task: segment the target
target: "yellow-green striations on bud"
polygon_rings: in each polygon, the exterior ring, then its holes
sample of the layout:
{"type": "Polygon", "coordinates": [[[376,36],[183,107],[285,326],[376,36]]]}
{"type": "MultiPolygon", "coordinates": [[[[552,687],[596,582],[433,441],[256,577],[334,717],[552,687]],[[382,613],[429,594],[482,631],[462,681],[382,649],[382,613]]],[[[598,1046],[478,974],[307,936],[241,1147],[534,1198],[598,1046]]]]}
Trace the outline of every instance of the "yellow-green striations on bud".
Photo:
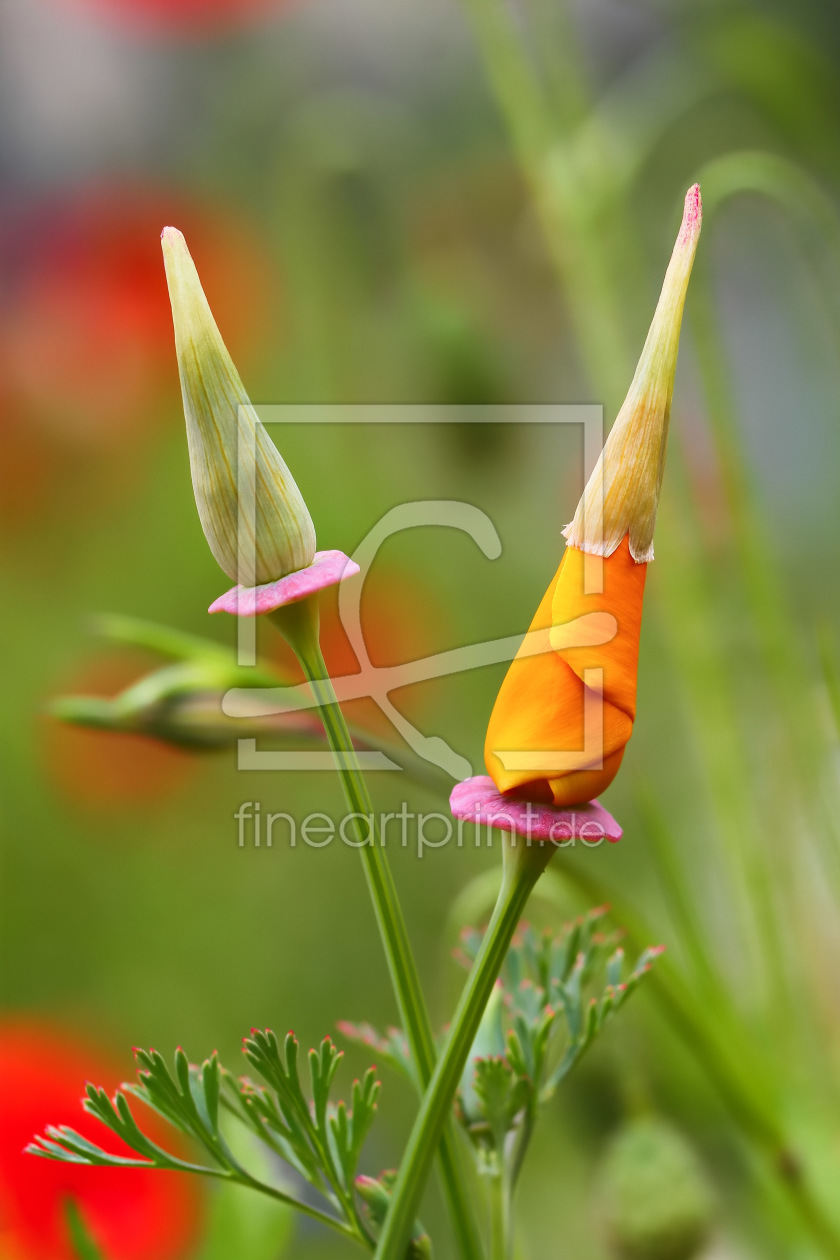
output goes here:
{"type": "Polygon", "coordinates": [[[578,506],[573,521],[562,531],[571,547],[610,558],[629,533],[629,552],[637,565],[653,561],[653,536],[664,466],[684,301],[702,225],[702,205],[699,186],[695,184],[686,194],[683,218],[654,317],[629,391],[578,506]]]}
{"type": "Polygon", "coordinates": [[[228,577],[246,587],[272,582],[311,564],[316,544],[314,524],[291,473],[257,417],[220,334],[182,234],[172,226],[164,228],[161,238],[173,320],[194,494],[203,531],[214,557],[228,577]]]}

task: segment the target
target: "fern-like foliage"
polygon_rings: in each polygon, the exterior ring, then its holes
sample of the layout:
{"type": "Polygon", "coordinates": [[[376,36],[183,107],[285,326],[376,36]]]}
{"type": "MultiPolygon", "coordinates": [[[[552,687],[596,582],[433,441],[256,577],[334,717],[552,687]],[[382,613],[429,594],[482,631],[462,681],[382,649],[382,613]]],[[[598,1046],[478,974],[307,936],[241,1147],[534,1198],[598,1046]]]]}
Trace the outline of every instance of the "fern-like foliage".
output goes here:
{"type": "MultiPolygon", "coordinates": [[[[512,1187],[521,1168],[540,1106],[545,1105],[618,1010],[624,1005],[662,951],[659,946],[645,950],[628,973],[618,935],[604,931],[605,908],[599,908],[565,926],[559,934],[523,926],[510,948],[496,987],[485,1012],[456,1100],[456,1113],[475,1150],[480,1171],[493,1178],[503,1174],[512,1187]]],[[[368,1024],[342,1024],[338,1028],[348,1039],[369,1048],[401,1073],[411,1075],[412,1069],[402,1032],[390,1028],[384,1035],[368,1024]]],[[[476,929],[466,929],[455,956],[467,967],[472,966],[483,937],[476,929]]]]}
{"type": "Polygon", "coordinates": [[[291,1031],[281,1045],[273,1032],[253,1030],[244,1043],[245,1056],[258,1079],[237,1077],[222,1067],[215,1053],[199,1066],[190,1063],[181,1047],[176,1051],[172,1070],[156,1050],[135,1050],[138,1082],[124,1085],[111,1097],[104,1089],[88,1083],[83,1107],[124,1142],[133,1154],[116,1154],[67,1126],[51,1126],[28,1146],[28,1152],[51,1160],[111,1168],[139,1167],[172,1170],[215,1177],[242,1184],[291,1206],[372,1249],[374,1244],[373,1220],[355,1186],[362,1149],[375,1116],[380,1085],[373,1067],[353,1083],[350,1103],[332,1101],[331,1092],[342,1055],[328,1036],[308,1054],[308,1097],[299,1073],[300,1045],[291,1031]],[[302,1198],[287,1187],[270,1184],[253,1174],[238,1160],[225,1136],[223,1121],[235,1117],[250,1128],[296,1175],[316,1192],[317,1202],[302,1198]],[[151,1109],[189,1139],[202,1155],[192,1161],[164,1148],[143,1132],[141,1112],[130,1104],[138,1102],[151,1109]]]}
{"type": "MultiPolygon", "coordinates": [[[[603,932],[604,908],[598,908],[565,927],[559,934],[523,927],[510,949],[493,999],[489,1005],[459,1092],[458,1114],[478,1153],[480,1169],[495,1175],[506,1161],[512,1182],[518,1177],[540,1105],[546,1104],[600,1033],[635,990],[663,949],[656,947],[646,949],[628,973],[618,935],[603,932]]],[[[460,956],[467,965],[474,959],[481,941],[480,934],[470,929],[462,936],[460,956]]]]}
{"type": "Polygon", "coordinates": [[[336,1028],[346,1040],[364,1047],[376,1053],[377,1057],[411,1082],[416,1083],[416,1076],[407,1038],[401,1030],[393,1027],[387,1028],[384,1034],[380,1033],[369,1023],[354,1023],[347,1021],[339,1021],[336,1028]]]}

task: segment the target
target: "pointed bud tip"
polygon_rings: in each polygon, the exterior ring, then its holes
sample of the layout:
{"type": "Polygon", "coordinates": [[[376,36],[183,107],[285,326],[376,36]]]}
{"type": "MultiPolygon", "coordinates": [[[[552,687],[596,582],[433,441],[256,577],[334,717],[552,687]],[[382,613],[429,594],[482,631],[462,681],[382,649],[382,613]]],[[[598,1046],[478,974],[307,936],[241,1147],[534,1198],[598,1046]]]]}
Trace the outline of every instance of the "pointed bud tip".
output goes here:
{"type": "Polygon", "coordinates": [[[702,223],[702,198],[699,184],[695,183],[686,193],[683,218],[678,238],[679,245],[685,245],[694,243],[701,229],[702,223]]]}
{"type": "MultiPolygon", "coordinates": [[[[684,301],[702,225],[702,202],[699,184],[693,184],[686,194],[682,221],[654,315],[630,388],[577,508],[574,519],[562,532],[572,547],[609,558],[629,534],[629,555],[638,565],[653,560],[653,536],[663,472],[684,301]]],[[[619,837],[607,836],[612,843],[619,837]]]]}

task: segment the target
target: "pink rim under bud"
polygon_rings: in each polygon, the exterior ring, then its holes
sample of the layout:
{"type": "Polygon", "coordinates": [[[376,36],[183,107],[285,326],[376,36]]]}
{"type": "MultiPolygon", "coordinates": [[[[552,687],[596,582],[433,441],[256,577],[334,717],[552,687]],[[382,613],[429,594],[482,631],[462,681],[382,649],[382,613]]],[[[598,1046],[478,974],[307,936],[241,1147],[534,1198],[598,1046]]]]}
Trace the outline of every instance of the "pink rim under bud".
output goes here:
{"type": "Polygon", "coordinates": [[[451,792],[450,805],[453,817],[494,826],[503,831],[517,833],[536,843],[548,842],[561,845],[574,839],[593,846],[605,839],[614,844],[622,837],[622,829],[610,813],[595,801],[568,808],[522,800],[501,794],[489,776],[479,774],[459,784],[451,792]]]}
{"type": "Polygon", "coordinates": [[[252,587],[235,586],[212,603],[208,612],[213,613],[224,611],[233,615],[249,617],[270,612],[281,606],[300,601],[320,590],[360,573],[359,566],[339,550],[317,551],[309,567],[293,572],[274,582],[252,587]]]}

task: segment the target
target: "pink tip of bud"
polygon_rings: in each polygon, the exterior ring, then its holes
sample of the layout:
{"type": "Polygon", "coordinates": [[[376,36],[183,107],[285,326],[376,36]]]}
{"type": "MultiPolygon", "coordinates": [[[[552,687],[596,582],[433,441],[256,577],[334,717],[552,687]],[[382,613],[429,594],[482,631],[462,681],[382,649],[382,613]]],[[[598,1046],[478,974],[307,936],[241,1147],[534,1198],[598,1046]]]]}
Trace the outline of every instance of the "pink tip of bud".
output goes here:
{"type": "Polygon", "coordinates": [[[685,199],[683,219],[677,243],[686,244],[693,242],[700,230],[702,223],[702,202],[699,184],[694,184],[687,192],[685,199]]]}

